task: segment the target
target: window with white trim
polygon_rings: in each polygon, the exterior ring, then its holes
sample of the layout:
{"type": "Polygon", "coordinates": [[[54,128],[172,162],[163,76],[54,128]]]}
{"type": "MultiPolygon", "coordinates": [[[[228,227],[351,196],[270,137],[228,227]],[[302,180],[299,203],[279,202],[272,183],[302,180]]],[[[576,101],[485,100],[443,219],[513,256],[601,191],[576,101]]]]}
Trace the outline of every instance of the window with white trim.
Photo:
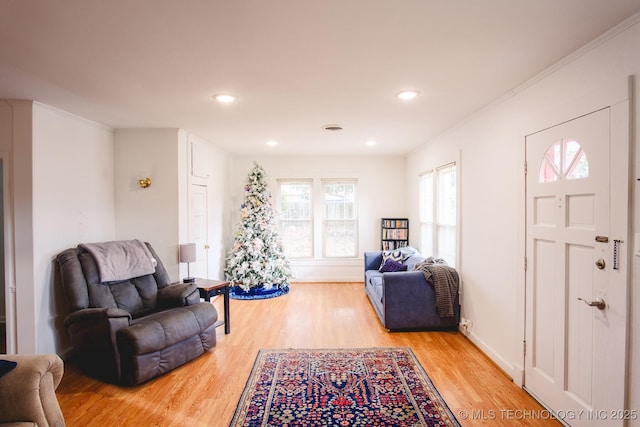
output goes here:
{"type": "Polygon", "coordinates": [[[357,180],[335,180],[323,179],[323,256],[328,257],[353,257],[357,255],[358,238],[357,205],[356,200],[357,180]]]}
{"type": "Polygon", "coordinates": [[[312,180],[298,180],[292,181],[286,180],[278,180],[278,204],[280,213],[279,218],[279,226],[284,252],[288,257],[295,258],[305,258],[313,256],[313,251],[312,180]]]}
{"type": "Polygon", "coordinates": [[[456,164],[452,163],[420,174],[420,203],[419,212],[421,240],[420,250],[423,255],[444,259],[448,265],[455,267],[457,259],[457,177],[456,164]]]}

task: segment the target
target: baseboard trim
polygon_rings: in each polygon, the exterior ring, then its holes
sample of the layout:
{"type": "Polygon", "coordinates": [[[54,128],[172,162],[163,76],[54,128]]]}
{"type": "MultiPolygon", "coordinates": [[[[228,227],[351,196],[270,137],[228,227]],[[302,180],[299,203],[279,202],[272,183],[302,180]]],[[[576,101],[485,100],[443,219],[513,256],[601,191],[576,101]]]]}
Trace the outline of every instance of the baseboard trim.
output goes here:
{"type": "Polygon", "coordinates": [[[489,346],[485,342],[479,339],[474,333],[462,334],[471,342],[482,352],[508,377],[513,381],[516,382],[514,378],[514,366],[503,358],[489,346]]]}
{"type": "Polygon", "coordinates": [[[515,384],[519,386],[519,387],[523,387],[524,385],[525,374],[524,373],[524,367],[519,364],[514,364],[512,374],[512,378],[515,384]]]}

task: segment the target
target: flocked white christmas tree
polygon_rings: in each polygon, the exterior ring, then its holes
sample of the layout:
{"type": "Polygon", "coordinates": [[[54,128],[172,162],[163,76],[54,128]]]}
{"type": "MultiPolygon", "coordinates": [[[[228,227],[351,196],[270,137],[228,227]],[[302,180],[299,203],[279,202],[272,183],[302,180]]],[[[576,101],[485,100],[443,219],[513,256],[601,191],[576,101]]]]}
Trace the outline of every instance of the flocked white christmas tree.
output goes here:
{"type": "Polygon", "coordinates": [[[271,194],[269,190],[267,174],[261,166],[254,162],[254,166],[249,174],[244,194],[244,201],[240,210],[241,222],[236,233],[234,245],[228,256],[225,271],[226,279],[231,282],[232,286],[238,286],[245,291],[259,287],[269,289],[274,287],[283,288],[288,286],[287,281],[291,274],[290,265],[284,254],[276,223],[275,215],[271,201],[271,194]]]}

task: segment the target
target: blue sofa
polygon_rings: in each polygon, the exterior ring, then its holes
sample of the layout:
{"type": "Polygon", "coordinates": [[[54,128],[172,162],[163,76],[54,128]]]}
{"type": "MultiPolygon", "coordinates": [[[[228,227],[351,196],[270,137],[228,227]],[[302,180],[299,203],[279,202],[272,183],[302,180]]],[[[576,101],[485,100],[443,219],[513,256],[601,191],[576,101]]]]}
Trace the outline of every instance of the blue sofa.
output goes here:
{"type": "Polygon", "coordinates": [[[460,318],[459,295],[456,295],[454,302],[454,317],[440,317],[436,309],[434,286],[426,280],[423,273],[419,271],[412,271],[415,265],[425,259],[417,252],[402,262],[408,267],[407,271],[395,272],[380,272],[379,268],[382,261],[382,251],[369,251],[364,253],[365,287],[366,292],[384,327],[391,331],[430,330],[457,330],[460,318]]]}

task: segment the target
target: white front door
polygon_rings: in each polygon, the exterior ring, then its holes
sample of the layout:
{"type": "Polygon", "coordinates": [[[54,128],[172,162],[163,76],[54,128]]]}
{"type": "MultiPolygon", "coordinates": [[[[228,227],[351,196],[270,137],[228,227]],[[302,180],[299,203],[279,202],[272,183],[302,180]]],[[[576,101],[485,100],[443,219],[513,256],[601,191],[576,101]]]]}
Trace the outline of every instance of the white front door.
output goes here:
{"type": "Polygon", "coordinates": [[[190,273],[192,277],[205,278],[209,279],[209,255],[208,232],[208,194],[206,185],[192,184],[189,196],[190,197],[189,222],[189,241],[196,244],[196,262],[190,264],[190,273]]]}
{"type": "Polygon", "coordinates": [[[625,166],[612,164],[611,109],[607,108],[526,137],[527,176],[526,181],[526,317],[525,388],[571,426],[621,425],[625,401],[626,321],[626,267],[620,248],[626,238],[612,223],[626,219],[626,215],[613,208],[610,199],[611,185],[626,188],[627,183],[612,182],[612,169],[625,166]]]}

